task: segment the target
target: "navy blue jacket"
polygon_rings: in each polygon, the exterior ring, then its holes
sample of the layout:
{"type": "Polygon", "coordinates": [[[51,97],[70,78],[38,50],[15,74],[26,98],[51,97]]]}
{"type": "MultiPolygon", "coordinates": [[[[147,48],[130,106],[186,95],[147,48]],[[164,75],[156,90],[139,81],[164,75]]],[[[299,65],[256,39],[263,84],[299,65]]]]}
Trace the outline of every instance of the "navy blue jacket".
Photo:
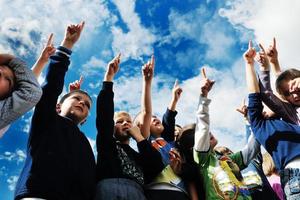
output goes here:
{"type": "Polygon", "coordinates": [[[42,98],[36,106],[32,119],[27,150],[27,155],[24,167],[19,178],[16,188],[15,195],[15,199],[20,199],[26,197],[32,197],[43,198],[49,200],[92,200],[95,187],[95,159],[90,145],[87,138],[71,120],[58,115],[56,112],[56,105],[58,97],[61,93],[63,88],[65,75],[70,63],[68,55],[72,52],[64,47],[59,47],[55,55],[51,57],[51,61],[49,65],[45,83],[42,88],[43,92],[42,98]]]}
{"type": "Polygon", "coordinates": [[[261,97],[259,93],[253,93],[249,95],[249,100],[248,111],[252,130],[256,138],[259,142],[268,152],[272,157],[276,166],[277,170],[281,170],[293,159],[300,156],[300,126],[285,122],[286,121],[275,119],[269,119],[267,120],[263,118],[262,113],[263,107],[261,97]]]}

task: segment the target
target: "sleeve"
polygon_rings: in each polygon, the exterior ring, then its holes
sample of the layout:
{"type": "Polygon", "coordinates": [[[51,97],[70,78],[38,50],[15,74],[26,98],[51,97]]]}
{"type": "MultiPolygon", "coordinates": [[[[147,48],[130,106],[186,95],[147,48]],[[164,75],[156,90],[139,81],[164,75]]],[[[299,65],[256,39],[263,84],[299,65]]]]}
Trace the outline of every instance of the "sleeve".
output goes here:
{"type": "Polygon", "coordinates": [[[8,63],[8,67],[11,68],[15,75],[16,79],[16,88],[9,97],[5,99],[0,101],[0,130],[14,121],[35,106],[41,98],[42,92],[41,88],[34,75],[31,70],[27,67],[25,63],[19,59],[15,58],[8,63]]]}
{"type": "Polygon", "coordinates": [[[297,120],[294,122],[295,120],[287,113],[296,113],[292,111],[295,109],[291,105],[284,102],[273,93],[271,86],[270,76],[270,72],[268,71],[260,71],[259,78],[259,84],[261,96],[262,101],[274,112],[280,117],[289,122],[294,123],[297,123],[297,120]]]}
{"type": "Polygon", "coordinates": [[[145,178],[145,182],[148,183],[152,181],[152,179],[156,177],[164,168],[165,167],[162,161],[162,159],[161,155],[150,143],[147,139],[146,139],[137,143],[137,145],[138,149],[143,161],[143,170],[145,178]]]}
{"type": "Polygon", "coordinates": [[[196,151],[203,152],[208,152],[210,148],[210,136],[209,131],[210,133],[209,127],[210,123],[209,118],[209,105],[211,101],[211,100],[204,97],[200,96],[198,109],[197,112],[196,122],[195,139],[194,148],[196,151]]]}
{"type": "Polygon", "coordinates": [[[244,165],[247,166],[251,161],[253,159],[257,156],[260,151],[260,145],[257,141],[252,133],[249,137],[247,145],[243,148],[241,152],[243,159],[244,165]]]}
{"type": "Polygon", "coordinates": [[[43,93],[40,101],[36,106],[32,119],[31,130],[31,134],[29,140],[30,143],[36,140],[34,139],[39,136],[39,132],[45,134],[45,130],[49,130],[54,123],[49,123],[54,121],[56,114],[57,116],[56,110],[56,106],[58,98],[62,91],[64,86],[64,79],[70,63],[69,58],[72,52],[68,49],[61,46],[59,46],[55,54],[50,57],[50,62],[47,70],[45,81],[42,87],[43,93]]]}
{"type": "Polygon", "coordinates": [[[169,110],[167,107],[167,109],[163,116],[162,123],[164,127],[164,130],[162,134],[161,135],[166,141],[171,142],[169,141],[174,141],[175,123],[175,118],[177,114],[177,111],[175,111],[169,110]]]}
{"type": "Polygon", "coordinates": [[[102,88],[97,98],[96,119],[96,125],[98,133],[96,137],[96,145],[98,154],[97,157],[97,174],[98,178],[106,173],[105,169],[109,169],[112,167],[117,166],[116,161],[116,149],[116,145],[113,137],[114,129],[114,119],[113,121],[114,113],[114,105],[113,98],[114,96],[112,88],[113,88],[113,82],[103,82],[102,88]]]}

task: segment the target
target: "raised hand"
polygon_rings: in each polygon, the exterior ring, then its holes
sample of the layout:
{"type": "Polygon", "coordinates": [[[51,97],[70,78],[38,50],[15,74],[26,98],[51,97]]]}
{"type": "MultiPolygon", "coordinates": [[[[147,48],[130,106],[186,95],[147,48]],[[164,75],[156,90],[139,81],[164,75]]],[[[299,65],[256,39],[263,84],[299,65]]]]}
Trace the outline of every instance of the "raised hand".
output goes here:
{"type": "Polygon", "coordinates": [[[278,62],[278,52],[276,48],[276,40],[277,39],[273,38],[273,42],[272,45],[270,45],[266,52],[267,57],[268,55],[269,60],[271,63],[275,63],[278,62]]]}
{"type": "Polygon", "coordinates": [[[154,55],[152,55],[150,60],[145,64],[143,65],[142,69],[143,77],[146,82],[151,81],[153,78],[154,72],[155,62],[154,55]]]}
{"type": "Polygon", "coordinates": [[[269,61],[266,53],[263,46],[260,44],[259,43],[260,52],[255,56],[255,60],[260,64],[260,67],[262,71],[268,71],[269,69],[269,61]]]}
{"type": "Polygon", "coordinates": [[[81,87],[81,85],[83,81],[83,76],[80,76],[80,79],[73,82],[69,84],[69,92],[76,90],[79,90],[81,87]]]}
{"type": "Polygon", "coordinates": [[[61,45],[69,49],[73,49],[72,48],[76,42],[77,42],[80,37],[82,31],[84,27],[85,23],[83,20],[80,24],[74,24],[68,25],[67,30],[66,28],[64,39],[61,45]]]}
{"type": "Polygon", "coordinates": [[[38,59],[35,63],[32,68],[32,70],[36,77],[38,78],[42,71],[49,59],[51,55],[53,55],[55,53],[56,49],[53,44],[53,33],[51,33],[48,38],[47,43],[43,50],[38,59]]]}
{"type": "Polygon", "coordinates": [[[177,78],[176,80],[173,87],[172,92],[172,98],[177,102],[179,99],[183,90],[182,89],[179,85],[177,78]]]}
{"type": "Polygon", "coordinates": [[[244,98],[240,107],[235,110],[237,111],[243,115],[243,118],[244,116],[247,120],[248,116],[247,113],[248,115],[248,109],[245,103],[245,98],[244,98]]]}
{"type": "Polygon", "coordinates": [[[200,90],[201,88],[201,94],[203,97],[207,97],[207,96],[209,92],[213,86],[215,82],[215,81],[208,79],[206,75],[205,68],[202,68],[201,71],[202,78],[201,85],[200,90]]]}
{"type": "Polygon", "coordinates": [[[116,73],[118,72],[119,68],[120,61],[121,55],[121,53],[120,53],[112,59],[108,64],[107,66],[107,70],[105,76],[104,81],[110,81],[110,83],[113,79],[116,73]]]}
{"type": "Polygon", "coordinates": [[[52,33],[51,33],[48,38],[46,45],[42,51],[42,52],[39,59],[41,59],[41,61],[45,62],[49,62],[48,61],[50,57],[50,56],[54,54],[56,49],[53,44],[53,38],[54,34],[52,33]]]}
{"type": "Polygon", "coordinates": [[[248,48],[247,50],[243,55],[245,61],[249,64],[254,64],[254,60],[256,53],[256,51],[252,44],[252,43],[251,39],[248,44],[248,48]]]}
{"type": "Polygon", "coordinates": [[[300,77],[297,78],[293,79],[290,83],[289,89],[291,92],[289,93],[300,92],[300,77]]]}

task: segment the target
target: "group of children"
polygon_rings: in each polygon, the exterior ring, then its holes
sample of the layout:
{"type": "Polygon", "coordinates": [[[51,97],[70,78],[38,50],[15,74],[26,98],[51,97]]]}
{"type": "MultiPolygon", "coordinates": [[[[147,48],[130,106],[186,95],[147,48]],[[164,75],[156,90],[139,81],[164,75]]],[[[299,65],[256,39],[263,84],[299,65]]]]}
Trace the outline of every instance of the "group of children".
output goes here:
{"type": "Polygon", "coordinates": [[[270,47],[266,50],[260,45],[261,52],[257,53],[250,40],[248,50],[243,54],[246,65],[246,77],[249,94],[248,107],[244,103],[238,110],[245,119],[247,142],[243,150],[233,153],[229,148],[217,146],[218,141],[210,129],[209,106],[211,101],[208,97],[215,83],[206,76],[205,69],[202,69],[202,81],[199,85],[199,101],[198,108],[195,112],[195,122],[183,127],[175,124],[176,109],[182,90],[176,81],[173,88],[171,100],[163,116],[162,121],[152,114],[151,86],[154,75],[155,61],[154,56],[142,67],[142,91],[140,112],[134,117],[124,111],[114,112],[114,102],[113,81],[120,67],[121,53],[108,63],[102,86],[96,101],[96,134],[97,162],[86,135],[77,127],[85,122],[92,104],[92,98],[84,91],[80,89],[81,80],[71,84],[69,92],[58,99],[63,89],[65,76],[69,66],[73,47],[79,39],[84,27],[83,23],[68,26],[60,46],[55,48],[52,43],[52,33],[45,48],[32,70],[28,69],[25,63],[10,55],[0,54],[0,134],[4,133],[13,121],[35,106],[30,128],[25,165],[19,177],[15,191],[15,200],[77,200],[95,200],[120,199],[124,200],[143,199],[155,200],[166,199],[180,200],[197,199],[236,199],[240,200],[261,199],[300,199],[300,130],[297,109],[300,105],[300,71],[292,68],[281,73],[275,39],[270,47]],[[48,69],[44,83],[41,88],[36,79],[50,58],[48,69]],[[277,94],[272,92],[270,80],[270,66],[277,76],[276,83],[277,94]],[[134,139],[137,145],[138,152],[129,145],[130,138],[134,139]],[[258,79],[254,67],[255,59],[260,67],[258,79]],[[262,155],[260,149],[261,144],[270,155],[262,155]]]}

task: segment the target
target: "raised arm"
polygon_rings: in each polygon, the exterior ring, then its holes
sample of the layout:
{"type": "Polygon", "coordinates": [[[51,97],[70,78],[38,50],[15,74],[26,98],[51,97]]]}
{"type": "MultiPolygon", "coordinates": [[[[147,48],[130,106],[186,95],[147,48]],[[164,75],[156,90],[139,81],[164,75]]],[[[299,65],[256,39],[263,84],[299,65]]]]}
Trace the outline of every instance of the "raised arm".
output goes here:
{"type": "Polygon", "coordinates": [[[207,98],[208,94],[215,82],[211,80],[209,80],[206,76],[205,70],[206,69],[202,68],[202,77],[201,88],[200,86],[201,91],[197,113],[196,123],[195,138],[194,148],[196,151],[203,152],[208,152],[210,148],[210,131],[209,127],[210,123],[209,118],[209,105],[211,101],[211,100],[207,98]]]}
{"type": "Polygon", "coordinates": [[[246,80],[249,94],[250,93],[256,93],[260,92],[258,82],[255,71],[254,66],[254,58],[256,54],[256,52],[255,48],[253,48],[251,39],[249,42],[247,51],[245,52],[243,56],[245,61],[246,67],[245,72],[246,70],[246,80]]]}
{"type": "Polygon", "coordinates": [[[178,81],[179,80],[176,80],[173,87],[172,92],[172,98],[170,103],[168,107],[168,109],[172,111],[176,111],[176,106],[178,101],[181,96],[182,91],[183,91],[181,87],[179,86],[178,81]]]}
{"type": "Polygon", "coordinates": [[[278,59],[278,52],[276,46],[276,40],[277,39],[273,38],[273,42],[272,45],[270,45],[266,52],[266,54],[268,57],[269,61],[271,65],[272,70],[275,74],[277,77],[281,72],[281,70],[280,65],[278,59]]]}
{"type": "Polygon", "coordinates": [[[48,38],[48,40],[46,45],[42,51],[38,59],[34,65],[33,64],[32,70],[34,74],[36,77],[37,78],[39,77],[41,73],[48,61],[50,57],[50,56],[54,55],[56,49],[53,45],[53,33],[51,33],[48,38]]]}
{"type": "Polygon", "coordinates": [[[10,95],[0,100],[0,130],[21,116],[37,104],[41,97],[42,93],[41,87],[34,76],[32,72],[23,61],[20,60],[11,55],[5,54],[0,54],[0,65],[5,65],[13,71],[15,78],[15,85],[14,89],[10,95]]]}
{"type": "Polygon", "coordinates": [[[142,69],[143,79],[142,94],[141,105],[141,132],[144,138],[148,138],[150,135],[150,127],[152,115],[152,110],[151,91],[151,87],[152,81],[154,74],[154,70],[155,64],[154,55],[152,55],[151,60],[144,64],[142,69]]]}
{"type": "MultiPolygon", "coordinates": [[[[75,25],[69,25],[66,29],[64,38],[62,42],[62,46],[59,46],[53,56],[51,56],[50,61],[46,75],[45,81],[43,85],[43,94],[41,99],[37,105],[36,104],[35,112],[32,119],[32,128],[37,129],[44,129],[51,125],[49,122],[57,115],[56,108],[57,100],[63,89],[64,85],[64,81],[65,75],[68,69],[70,62],[69,58],[72,52],[71,49],[79,39],[84,26],[84,21],[79,24],[75,25]]],[[[41,131],[34,131],[34,133],[38,133],[41,131]]]]}

